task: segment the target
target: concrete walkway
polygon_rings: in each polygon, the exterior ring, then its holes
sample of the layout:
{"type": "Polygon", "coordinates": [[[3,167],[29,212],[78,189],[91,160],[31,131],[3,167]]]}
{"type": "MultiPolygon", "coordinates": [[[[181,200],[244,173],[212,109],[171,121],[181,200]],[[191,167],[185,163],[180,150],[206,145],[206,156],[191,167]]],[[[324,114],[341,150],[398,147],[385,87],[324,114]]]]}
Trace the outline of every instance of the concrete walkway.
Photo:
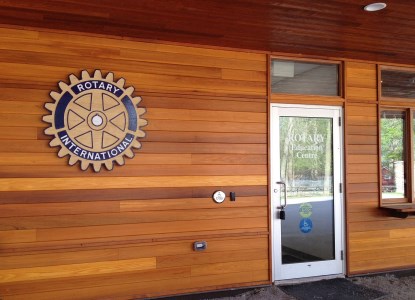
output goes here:
{"type": "MultiPolygon", "coordinates": [[[[341,295],[333,295],[333,293],[328,292],[321,297],[321,293],[317,296],[312,294],[312,288],[304,286],[307,292],[302,295],[295,297],[288,294],[281,289],[287,290],[287,288],[275,286],[276,285],[247,289],[231,290],[201,294],[188,295],[165,298],[163,300],[200,300],[204,299],[225,300],[292,300],[296,299],[305,300],[313,299],[326,300],[353,299],[376,300],[380,299],[385,300],[410,300],[415,299],[415,269],[411,270],[388,273],[355,277],[346,279],[349,282],[358,285],[364,288],[368,288],[368,293],[355,297],[354,291],[346,289],[340,285],[336,285],[341,291],[341,295]]],[[[306,283],[305,285],[313,283],[306,283]]]]}
{"type": "MultiPolygon", "coordinates": [[[[304,287],[309,291],[302,296],[297,298],[289,295],[276,286],[272,286],[254,289],[232,297],[225,296],[220,298],[216,298],[214,299],[229,300],[279,300],[297,299],[304,300],[314,299],[325,300],[354,299],[375,300],[411,300],[415,299],[415,269],[410,270],[387,273],[347,278],[350,282],[368,289],[368,293],[357,297],[353,294],[354,292],[339,286],[342,295],[339,297],[338,295],[334,296],[328,293],[323,296],[319,296],[313,295],[311,289],[308,287],[304,287]]],[[[191,300],[202,299],[207,299],[205,298],[194,298],[191,300]]]]}

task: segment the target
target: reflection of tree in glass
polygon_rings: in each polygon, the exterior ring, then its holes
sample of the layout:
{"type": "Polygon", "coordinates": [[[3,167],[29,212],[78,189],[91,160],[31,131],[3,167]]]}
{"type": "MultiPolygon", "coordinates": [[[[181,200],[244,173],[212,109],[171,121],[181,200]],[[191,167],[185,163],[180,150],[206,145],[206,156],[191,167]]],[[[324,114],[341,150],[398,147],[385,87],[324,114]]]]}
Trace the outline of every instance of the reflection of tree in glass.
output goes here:
{"type": "Polygon", "coordinates": [[[283,117],[280,117],[280,143],[281,155],[280,159],[281,167],[281,178],[285,180],[290,191],[297,193],[312,192],[322,194],[331,194],[332,188],[332,120],[328,118],[283,117]]]}
{"type": "Polygon", "coordinates": [[[405,196],[405,142],[404,138],[405,133],[406,119],[404,111],[382,111],[380,123],[381,129],[381,151],[382,173],[382,198],[401,198],[405,196]]]}
{"type": "Polygon", "coordinates": [[[382,167],[385,167],[389,169],[389,171],[393,172],[393,163],[397,161],[404,161],[404,143],[403,138],[404,126],[404,122],[403,118],[396,117],[398,118],[381,118],[381,147],[382,167]]]}
{"type": "Polygon", "coordinates": [[[382,113],[380,127],[381,125],[381,151],[382,173],[382,198],[389,198],[404,197],[404,186],[402,185],[402,181],[405,175],[405,169],[403,165],[404,159],[404,139],[405,117],[405,113],[401,111],[383,111],[382,113]]]}

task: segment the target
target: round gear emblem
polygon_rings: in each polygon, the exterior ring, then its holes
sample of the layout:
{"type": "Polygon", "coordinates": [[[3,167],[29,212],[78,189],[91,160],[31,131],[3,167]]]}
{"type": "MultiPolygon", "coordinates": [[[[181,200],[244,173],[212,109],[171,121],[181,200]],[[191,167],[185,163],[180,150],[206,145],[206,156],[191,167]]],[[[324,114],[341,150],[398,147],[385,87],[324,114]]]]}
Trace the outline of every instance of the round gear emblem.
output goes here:
{"type": "Polygon", "coordinates": [[[136,139],[145,137],[145,133],[141,128],[147,125],[147,121],[142,117],[146,112],[145,108],[137,107],[142,97],[133,97],[134,87],[123,88],[126,81],[122,78],[114,83],[114,74],[109,72],[104,79],[100,71],[96,70],[92,77],[85,69],[81,74],[81,80],[71,73],[69,77],[70,85],[59,81],[60,93],[53,91],[49,94],[55,103],[46,103],[44,107],[52,113],[44,116],[43,120],[51,125],[45,130],[45,134],[50,135],[54,137],[49,144],[53,147],[61,146],[58,154],[59,158],[69,155],[69,164],[73,165],[80,161],[81,169],[86,170],[91,164],[95,172],[99,172],[103,164],[109,170],[113,170],[114,160],[119,165],[124,165],[124,156],[131,158],[135,156],[131,148],[141,148],[141,143],[136,139]]]}

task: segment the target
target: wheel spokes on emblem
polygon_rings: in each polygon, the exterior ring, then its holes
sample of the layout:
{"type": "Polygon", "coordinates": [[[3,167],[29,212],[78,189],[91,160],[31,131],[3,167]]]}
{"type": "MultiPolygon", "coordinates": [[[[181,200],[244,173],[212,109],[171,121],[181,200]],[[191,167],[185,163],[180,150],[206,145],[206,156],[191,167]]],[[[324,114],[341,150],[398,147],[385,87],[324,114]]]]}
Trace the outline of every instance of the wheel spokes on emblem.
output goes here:
{"type": "Polygon", "coordinates": [[[96,92],[83,95],[74,101],[69,110],[67,118],[68,122],[68,132],[71,137],[82,145],[94,151],[103,151],[114,145],[125,137],[125,132],[127,120],[126,117],[125,107],[121,104],[113,97],[101,91],[96,92]]]}

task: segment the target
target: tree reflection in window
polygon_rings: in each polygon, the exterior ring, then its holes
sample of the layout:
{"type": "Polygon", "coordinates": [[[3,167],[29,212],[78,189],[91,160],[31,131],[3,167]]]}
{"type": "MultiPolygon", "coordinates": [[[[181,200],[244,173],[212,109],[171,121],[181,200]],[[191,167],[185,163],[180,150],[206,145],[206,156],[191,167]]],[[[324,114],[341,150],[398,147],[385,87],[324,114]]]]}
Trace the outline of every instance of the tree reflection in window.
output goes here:
{"type": "Polygon", "coordinates": [[[405,111],[393,110],[385,110],[381,112],[380,126],[381,134],[381,143],[382,187],[382,199],[402,198],[406,198],[406,164],[407,166],[405,151],[405,139],[406,117],[405,111]]]}

